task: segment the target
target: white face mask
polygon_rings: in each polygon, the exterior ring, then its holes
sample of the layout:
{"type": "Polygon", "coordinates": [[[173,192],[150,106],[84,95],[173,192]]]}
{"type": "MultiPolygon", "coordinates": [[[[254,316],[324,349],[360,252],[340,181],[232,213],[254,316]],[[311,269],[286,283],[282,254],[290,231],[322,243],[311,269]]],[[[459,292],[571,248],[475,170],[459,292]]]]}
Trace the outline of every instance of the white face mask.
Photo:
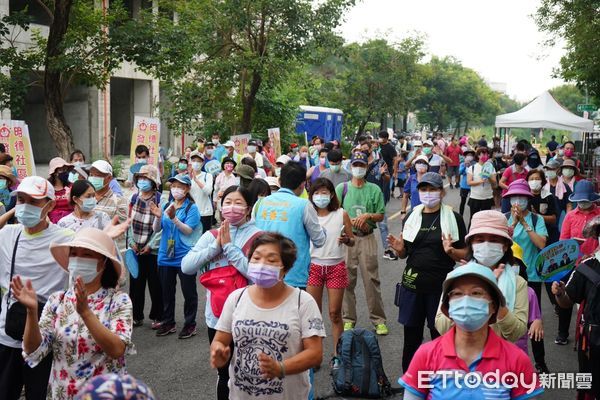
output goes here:
{"type": "Polygon", "coordinates": [[[203,163],[202,162],[198,162],[194,161],[193,163],[192,161],[192,167],[194,171],[200,171],[203,165],[203,163]]]}
{"type": "Polygon", "coordinates": [[[93,258],[75,257],[70,257],[68,266],[69,274],[69,281],[71,285],[74,285],[77,277],[81,276],[84,284],[88,284],[92,282],[96,277],[99,273],[97,270],[98,260],[93,258]]]}
{"type": "Polygon", "coordinates": [[[465,162],[469,163],[472,162],[474,157],[472,156],[466,156],[465,158],[465,162]]]}
{"type": "Polygon", "coordinates": [[[250,145],[251,146],[247,146],[247,149],[249,153],[255,153],[257,149],[256,146],[250,145]]]}
{"type": "Polygon", "coordinates": [[[541,189],[542,185],[542,181],[540,180],[532,180],[527,183],[532,191],[538,191],[541,189]]]}
{"type": "Polygon", "coordinates": [[[352,176],[359,179],[363,178],[366,174],[366,168],[362,167],[353,167],[351,168],[352,174],[352,176]]]}
{"type": "Polygon", "coordinates": [[[472,245],[473,251],[473,256],[479,264],[489,267],[495,266],[502,258],[504,254],[503,244],[499,243],[485,242],[477,243],[472,245]]]}

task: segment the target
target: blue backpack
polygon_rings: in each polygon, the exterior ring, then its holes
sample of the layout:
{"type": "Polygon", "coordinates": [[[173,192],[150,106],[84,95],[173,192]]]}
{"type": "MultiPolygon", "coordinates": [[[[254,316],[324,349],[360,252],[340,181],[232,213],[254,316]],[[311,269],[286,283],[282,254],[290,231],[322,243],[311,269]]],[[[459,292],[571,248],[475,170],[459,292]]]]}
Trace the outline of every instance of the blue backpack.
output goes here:
{"type": "Polygon", "coordinates": [[[353,329],[344,332],[337,343],[337,356],[333,358],[331,373],[334,391],[339,395],[346,396],[368,398],[381,398],[389,396],[395,392],[391,387],[390,383],[383,369],[381,354],[377,339],[373,332],[365,329],[353,329]]]}

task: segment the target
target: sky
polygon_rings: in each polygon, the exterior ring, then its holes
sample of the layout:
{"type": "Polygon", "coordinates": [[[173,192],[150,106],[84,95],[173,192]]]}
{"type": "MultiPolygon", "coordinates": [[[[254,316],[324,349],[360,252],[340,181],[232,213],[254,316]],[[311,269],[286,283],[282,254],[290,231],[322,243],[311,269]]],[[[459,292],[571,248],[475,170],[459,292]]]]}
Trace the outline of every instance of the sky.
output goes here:
{"type": "Polygon", "coordinates": [[[508,96],[522,102],[528,102],[544,91],[562,84],[562,80],[552,78],[552,69],[558,66],[560,57],[564,52],[560,46],[551,49],[541,44],[546,35],[539,32],[532,17],[540,1],[536,0],[357,0],[357,4],[346,13],[345,23],[338,29],[347,42],[361,42],[373,38],[385,38],[391,42],[398,41],[416,31],[426,35],[426,53],[441,56],[454,56],[466,67],[472,68],[488,81],[505,83],[508,96]]]}

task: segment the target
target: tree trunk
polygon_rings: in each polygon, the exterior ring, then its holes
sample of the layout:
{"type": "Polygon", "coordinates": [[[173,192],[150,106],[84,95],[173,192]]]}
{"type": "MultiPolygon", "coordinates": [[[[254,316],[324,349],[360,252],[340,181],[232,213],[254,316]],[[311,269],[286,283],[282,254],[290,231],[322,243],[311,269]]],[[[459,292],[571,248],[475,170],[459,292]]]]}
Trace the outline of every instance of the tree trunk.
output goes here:
{"type": "Polygon", "coordinates": [[[50,60],[60,55],[62,50],[62,43],[69,24],[70,11],[73,4],[73,0],[55,0],[54,15],[53,20],[50,26],[47,43],[45,68],[44,75],[44,95],[47,127],[50,135],[60,156],[67,159],[74,146],[72,133],[66,122],[63,106],[64,101],[61,83],[61,73],[59,69],[53,68],[50,64],[50,60]]]}
{"type": "Polygon", "coordinates": [[[407,112],[403,115],[402,126],[402,130],[406,132],[408,131],[408,112],[407,112]]]}
{"type": "Polygon", "coordinates": [[[262,80],[260,73],[254,71],[252,75],[252,80],[249,91],[248,95],[244,96],[243,103],[242,130],[243,134],[247,133],[251,133],[252,127],[252,113],[256,96],[260,87],[262,80]]]}
{"type": "Polygon", "coordinates": [[[396,123],[397,119],[397,115],[398,114],[394,113],[392,119],[393,117],[392,122],[392,128],[394,132],[395,134],[397,130],[397,125],[396,123]]]}
{"type": "Polygon", "coordinates": [[[468,131],[469,122],[468,121],[465,123],[464,134],[466,135],[468,131]]]}

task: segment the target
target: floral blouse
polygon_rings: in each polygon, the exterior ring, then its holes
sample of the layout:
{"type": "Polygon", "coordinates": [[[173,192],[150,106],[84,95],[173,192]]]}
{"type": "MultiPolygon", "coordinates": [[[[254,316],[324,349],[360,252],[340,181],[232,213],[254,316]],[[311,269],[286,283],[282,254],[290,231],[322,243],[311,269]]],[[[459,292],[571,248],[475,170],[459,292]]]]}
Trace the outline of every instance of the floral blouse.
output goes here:
{"type": "MultiPolygon", "coordinates": [[[[26,363],[32,368],[39,364],[46,355],[53,351],[52,371],[49,381],[47,398],[55,400],[73,399],[84,384],[91,377],[107,373],[125,374],[125,356],[115,360],[108,357],[96,343],[80,316],[76,310],[76,298],[74,290],[70,289],[65,292],[58,292],[51,295],[45,306],[39,323],[42,339],[40,346],[30,354],[22,353],[26,363]]],[[[131,340],[132,330],[132,304],[128,295],[113,289],[102,288],[88,296],[89,307],[103,325],[119,336],[126,346],[126,354],[136,354],[131,340]]]]}

